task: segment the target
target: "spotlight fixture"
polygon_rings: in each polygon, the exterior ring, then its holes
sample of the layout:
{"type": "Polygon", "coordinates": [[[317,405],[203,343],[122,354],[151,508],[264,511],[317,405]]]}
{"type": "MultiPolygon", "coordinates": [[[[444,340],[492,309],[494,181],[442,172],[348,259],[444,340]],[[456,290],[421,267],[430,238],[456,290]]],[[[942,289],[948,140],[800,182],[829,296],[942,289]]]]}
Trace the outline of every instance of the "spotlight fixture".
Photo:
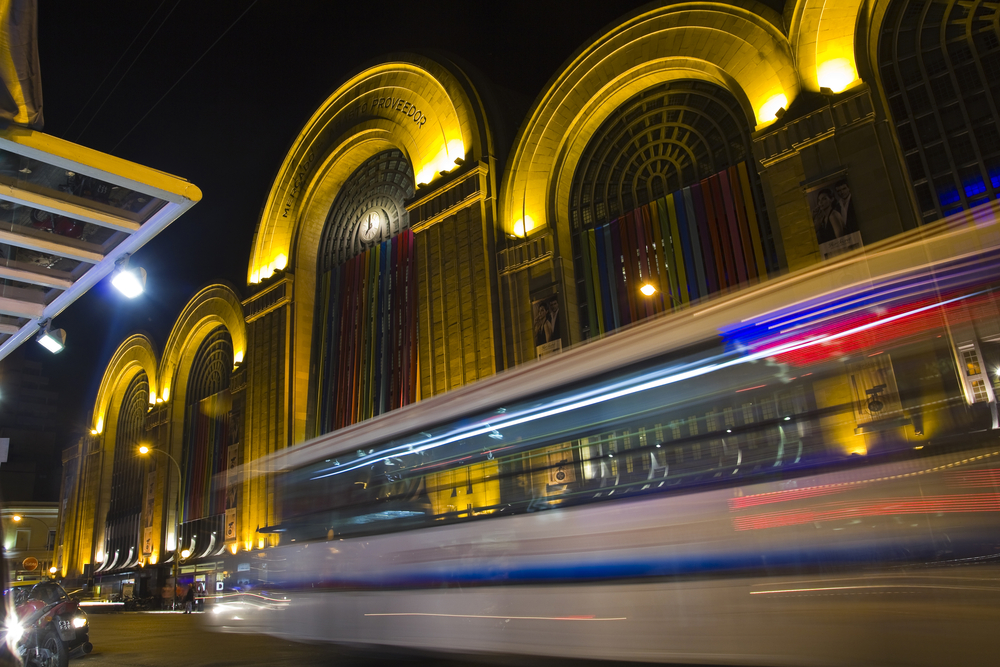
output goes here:
{"type": "Polygon", "coordinates": [[[62,329],[50,330],[50,320],[45,320],[42,324],[40,333],[36,338],[37,342],[54,354],[63,350],[65,346],[66,336],[66,331],[62,329]]]}
{"type": "Polygon", "coordinates": [[[128,298],[132,299],[143,293],[146,279],[146,273],[144,269],[140,267],[132,269],[128,268],[129,256],[127,255],[120,260],[113,274],[112,283],[118,290],[128,298]]]}
{"type": "Polygon", "coordinates": [[[644,295],[648,297],[653,295],[656,291],[655,287],[651,284],[647,283],[640,288],[640,292],[644,295]]]}

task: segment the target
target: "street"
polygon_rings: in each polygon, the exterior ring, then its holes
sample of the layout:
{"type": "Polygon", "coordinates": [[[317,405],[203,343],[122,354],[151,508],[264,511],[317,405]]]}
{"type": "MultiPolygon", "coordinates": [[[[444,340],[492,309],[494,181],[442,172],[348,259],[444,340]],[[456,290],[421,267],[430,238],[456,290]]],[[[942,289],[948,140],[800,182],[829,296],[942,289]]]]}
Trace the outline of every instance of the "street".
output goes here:
{"type": "Polygon", "coordinates": [[[398,657],[381,659],[356,655],[335,647],[299,644],[260,634],[227,634],[211,632],[205,628],[200,614],[188,615],[169,613],[123,613],[119,614],[90,614],[91,636],[94,649],[91,655],[70,661],[82,667],[95,667],[99,665],[139,667],[184,667],[198,665],[217,667],[252,665],[318,665],[335,664],[339,666],[407,664],[412,665],[447,665],[458,667],[473,663],[432,659],[410,659],[398,657]]]}

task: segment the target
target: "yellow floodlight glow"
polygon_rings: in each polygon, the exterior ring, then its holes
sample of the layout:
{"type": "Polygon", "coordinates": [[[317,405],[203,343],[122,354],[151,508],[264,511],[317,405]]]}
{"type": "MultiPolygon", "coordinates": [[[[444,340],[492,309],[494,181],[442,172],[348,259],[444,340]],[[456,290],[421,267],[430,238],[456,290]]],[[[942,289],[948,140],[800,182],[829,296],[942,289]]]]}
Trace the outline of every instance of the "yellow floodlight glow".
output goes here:
{"type": "Polygon", "coordinates": [[[149,563],[152,565],[156,565],[158,558],[158,554],[155,552],[150,555],[149,559],[149,563]]]}
{"type": "Polygon", "coordinates": [[[640,292],[644,295],[648,297],[653,295],[656,291],[655,287],[647,282],[640,288],[640,292]]]}
{"type": "Polygon", "coordinates": [[[245,550],[249,552],[250,551],[252,550],[252,540],[246,540],[245,545],[245,550]]]}
{"type": "Polygon", "coordinates": [[[526,215],[522,218],[517,220],[514,224],[514,235],[518,238],[524,238],[535,228],[535,222],[530,216],[526,215]]]}
{"type": "Polygon", "coordinates": [[[183,549],[181,552],[181,558],[186,559],[191,555],[191,551],[188,549],[183,549]]]}
{"type": "Polygon", "coordinates": [[[93,429],[90,431],[91,435],[97,435],[98,433],[99,432],[95,429],[93,429]]]}
{"type": "Polygon", "coordinates": [[[822,63],[817,69],[817,80],[820,87],[829,89],[835,93],[841,92],[850,86],[858,77],[855,69],[851,62],[845,58],[837,58],[822,63]]]}
{"type": "Polygon", "coordinates": [[[238,543],[234,543],[230,545],[230,551],[234,556],[237,552],[238,548],[238,543]]]}
{"type": "Polygon", "coordinates": [[[157,398],[156,401],[157,404],[159,404],[163,403],[163,399],[161,398],[157,398]]]}
{"type": "Polygon", "coordinates": [[[765,123],[770,122],[776,119],[776,115],[779,110],[783,108],[787,108],[788,102],[787,97],[782,93],[771,97],[759,108],[758,115],[758,119],[760,123],[765,123]]]}
{"type": "Polygon", "coordinates": [[[465,149],[463,141],[460,139],[454,139],[447,142],[447,152],[453,168],[456,163],[455,160],[464,160],[465,156],[465,149]]]}
{"type": "Polygon", "coordinates": [[[265,547],[265,539],[263,538],[259,538],[258,541],[258,548],[260,549],[264,549],[265,547]]]}
{"type": "Polygon", "coordinates": [[[237,352],[234,355],[234,364],[241,364],[244,358],[244,353],[242,350],[237,352]]]}
{"type": "Polygon", "coordinates": [[[103,563],[104,561],[104,555],[103,551],[98,550],[95,554],[95,562],[98,563],[103,563]]]}
{"type": "Polygon", "coordinates": [[[100,434],[103,432],[103,418],[99,418],[96,427],[95,431],[96,431],[95,435],[100,434]]]}
{"type": "Polygon", "coordinates": [[[168,400],[169,396],[169,387],[165,387],[163,390],[162,394],[162,398],[165,403],[168,400]]]}
{"type": "Polygon", "coordinates": [[[156,394],[151,392],[149,395],[149,404],[154,406],[157,400],[156,394]]]}
{"type": "Polygon", "coordinates": [[[428,184],[442,172],[449,172],[457,167],[456,159],[464,159],[465,149],[462,140],[456,139],[447,142],[433,158],[418,171],[416,178],[417,185],[428,184]]]}
{"type": "Polygon", "coordinates": [[[288,259],[285,254],[278,254],[273,261],[272,264],[276,270],[282,270],[286,268],[288,259]]]}
{"type": "Polygon", "coordinates": [[[256,284],[260,282],[259,270],[257,270],[252,273],[250,277],[250,283],[252,284],[256,284]]]}
{"type": "Polygon", "coordinates": [[[151,449],[147,446],[143,445],[138,448],[139,453],[144,455],[148,453],[151,449]]]}
{"type": "Polygon", "coordinates": [[[49,573],[55,575],[58,570],[58,568],[54,566],[53,566],[49,568],[49,573]]]}
{"type": "Polygon", "coordinates": [[[20,522],[23,518],[20,514],[15,514],[11,517],[14,522],[20,522]]]}

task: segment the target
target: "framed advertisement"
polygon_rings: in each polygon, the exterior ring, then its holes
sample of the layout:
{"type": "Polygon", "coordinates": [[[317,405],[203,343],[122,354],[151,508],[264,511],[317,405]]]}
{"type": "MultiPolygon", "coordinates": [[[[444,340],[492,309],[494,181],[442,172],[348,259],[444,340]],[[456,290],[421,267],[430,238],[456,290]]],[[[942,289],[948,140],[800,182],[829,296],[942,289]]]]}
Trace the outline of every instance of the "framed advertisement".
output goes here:
{"type": "Polygon", "coordinates": [[[531,303],[532,321],[532,332],[537,358],[542,358],[560,352],[562,348],[562,314],[560,300],[558,293],[550,293],[539,295],[533,295],[531,303]]]}
{"type": "Polygon", "coordinates": [[[809,184],[806,188],[806,195],[822,260],[859,248],[863,245],[850,185],[844,172],[809,184]]]}

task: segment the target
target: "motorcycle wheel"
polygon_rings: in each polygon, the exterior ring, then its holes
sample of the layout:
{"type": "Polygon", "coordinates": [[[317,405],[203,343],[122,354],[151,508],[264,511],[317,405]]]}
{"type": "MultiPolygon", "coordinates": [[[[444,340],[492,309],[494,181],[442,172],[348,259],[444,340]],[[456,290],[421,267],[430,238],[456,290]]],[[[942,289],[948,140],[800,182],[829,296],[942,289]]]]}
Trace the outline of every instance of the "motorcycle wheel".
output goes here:
{"type": "Polygon", "coordinates": [[[49,650],[51,658],[40,665],[36,661],[32,661],[35,667],[67,667],[69,662],[69,652],[55,630],[48,628],[41,637],[39,643],[39,647],[49,650]]]}

